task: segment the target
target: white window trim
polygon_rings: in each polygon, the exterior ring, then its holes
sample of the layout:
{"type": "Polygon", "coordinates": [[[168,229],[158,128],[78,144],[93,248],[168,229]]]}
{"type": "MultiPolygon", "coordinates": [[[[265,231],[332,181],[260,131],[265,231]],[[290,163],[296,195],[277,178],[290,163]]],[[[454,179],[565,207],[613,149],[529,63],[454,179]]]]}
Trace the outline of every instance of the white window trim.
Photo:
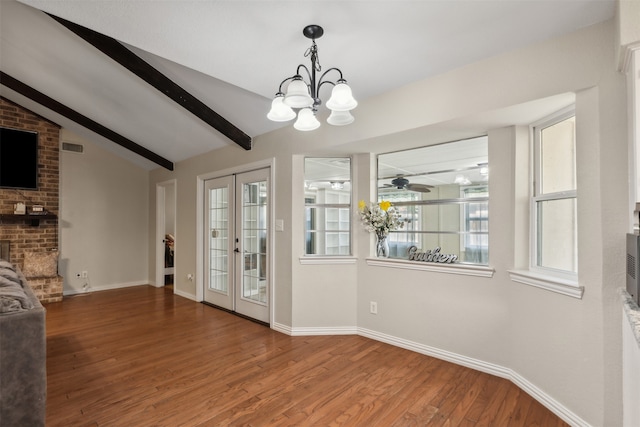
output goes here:
{"type": "Polygon", "coordinates": [[[581,299],[584,288],[579,286],[577,273],[537,266],[537,202],[544,201],[577,198],[577,190],[565,191],[540,195],[537,194],[536,184],[540,182],[540,163],[536,128],[546,127],[558,123],[575,115],[575,105],[571,105],[530,125],[530,136],[532,143],[530,147],[530,154],[533,166],[531,170],[530,187],[531,196],[530,201],[530,234],[529,270],[526,275],[524,270],[513,270],[519,279],[514,281],[535,286],[557,292],[567,286],[572,287],[578,291],[581,299]]]}
{"type": "Polygon", "coordinates": [[[367,257],[366,260],[367,265],[372,266],[395,268],[407,270],[412,270],[427,271],[460,275],[481,277],[492,278],[495,271],[494,268],[485,265],[467,264],[444,264],[421,262],[398,259],[392,259],[371,257],[367,257]]]}
{"type": "Polygon", "coordinates": [[[562,279],[558,277],[554,277],[529,270],[508,270],[512,281],[523,284],[536,287],[578,299],[582,299],[584,292],[584,287],[578,285],[576,281],[572,280],[562,279]]]}
{"type": "Polygon", "coordinates": [[[355,264],[358,258],[351,255],[332,256],[314,255],[307,255],[299,258],[300,265],[334,265],[351,264],[355,264]]]}

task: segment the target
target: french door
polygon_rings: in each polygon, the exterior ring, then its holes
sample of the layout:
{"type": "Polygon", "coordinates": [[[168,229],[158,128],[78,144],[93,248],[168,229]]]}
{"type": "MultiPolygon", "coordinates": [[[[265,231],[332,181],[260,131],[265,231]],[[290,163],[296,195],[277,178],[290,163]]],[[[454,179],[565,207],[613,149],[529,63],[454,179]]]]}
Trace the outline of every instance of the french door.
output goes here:
{"type": "Polygon", "coordinates": [[[269,324],[269,305],[270,287],[268,271],[269,261],[269,168],[212,179],[205,181],[205,234],[205,265],[204,300],[209,303],[269,324]]]}

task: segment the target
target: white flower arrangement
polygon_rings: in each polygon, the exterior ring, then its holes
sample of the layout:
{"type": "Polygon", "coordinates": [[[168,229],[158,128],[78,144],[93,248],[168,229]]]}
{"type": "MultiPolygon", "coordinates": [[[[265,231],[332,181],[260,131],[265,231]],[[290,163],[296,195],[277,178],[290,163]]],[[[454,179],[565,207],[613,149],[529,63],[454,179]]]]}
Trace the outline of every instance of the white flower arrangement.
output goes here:
{"type": "Polygon", "coordinates": [[[404,222],[397,211],[389,201],[382,201],[376,205],[372,203],[369,208],[363,200],[358,203],[359,214],[362,222],[367,231],[375,233],[379,239],[385,238],[392,231],[400,229],[404,227],[404,222]]]}

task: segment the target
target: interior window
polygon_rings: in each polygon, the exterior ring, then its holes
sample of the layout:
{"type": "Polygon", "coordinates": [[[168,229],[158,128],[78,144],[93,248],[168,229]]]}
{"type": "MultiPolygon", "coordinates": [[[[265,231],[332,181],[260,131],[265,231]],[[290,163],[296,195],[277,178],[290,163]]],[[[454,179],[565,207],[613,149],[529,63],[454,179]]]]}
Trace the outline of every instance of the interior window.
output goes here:
{"type": "Polygon", "coordinates": [[[533,269],[539,269],[551,274],[576,276],[577,272],[577,194],[575,124],[575,112],[571,109],[555,115],[533,126],[534,160],[534,193],[532,199],[532,240],[534,244],[531,263],[533,269]]]}
{"type": "Polygon", "coordinates": [[[421,253],[439,247],[441,253],[458,255],[458,262],[488,265],[488,202],[489,198],[488,137],[483,136],[397,152],[378,155],[378,201],[388,200],[397,208],[406,223],[405,228],[389,233],[390,258],[406,259],[410,248],[415,245],[421,253]]]}
{"type": "Polygon", "coordinates": [[[305,255],[325,255],[329,256],[342,255],[351,255],[351,158],[315,158],[307,157],[304,162],[305,178],[304,184],[305,190],[305,255]]]}

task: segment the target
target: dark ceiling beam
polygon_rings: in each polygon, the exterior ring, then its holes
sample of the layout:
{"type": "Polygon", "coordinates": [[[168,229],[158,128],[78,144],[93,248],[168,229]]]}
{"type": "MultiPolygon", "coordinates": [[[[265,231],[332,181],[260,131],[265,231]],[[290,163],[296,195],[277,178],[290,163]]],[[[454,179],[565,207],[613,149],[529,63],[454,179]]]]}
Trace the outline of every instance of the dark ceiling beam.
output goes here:
{"type": "Polygon", "coordinates": [[[128,49],[115,39],[76,24],[59,17],[48,14],[54,19],[67,28],[155,88],[212,127],[246,150],[250,150],[253,146],[251,137],[224,118],[135,54],[128,49]]]}
{"type": "Polygon", "coordinates": [[[174,164],[170,161],[128,139],[55,100],[7,74],[0,70],[0,83],[10,89],[67,118],[133,152],[171,171],[174,169],[174,164]]]}

